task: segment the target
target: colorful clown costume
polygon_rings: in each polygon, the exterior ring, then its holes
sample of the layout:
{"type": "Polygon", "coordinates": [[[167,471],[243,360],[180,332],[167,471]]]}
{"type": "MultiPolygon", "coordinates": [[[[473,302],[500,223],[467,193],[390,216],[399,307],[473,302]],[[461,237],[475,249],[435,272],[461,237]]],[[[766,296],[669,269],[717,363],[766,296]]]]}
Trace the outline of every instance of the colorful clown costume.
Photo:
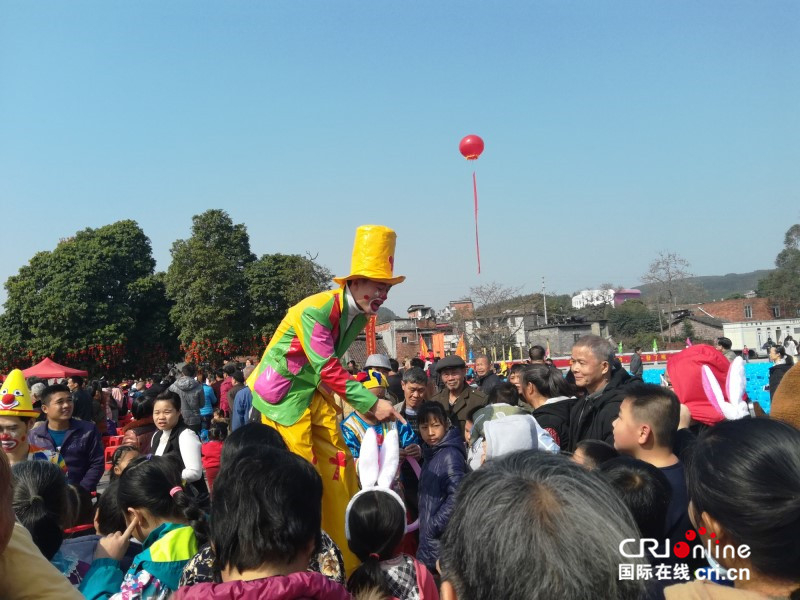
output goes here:
{"type": "Polygon", "coordinates": [[[367,323],[367,315],[359,307],[349,290],[349,280],[358,278],[393,284],[405,279],[393,276],[395,233],[386,227],[370,225],[358,227],[351,264],[351,275],[334,280],[340,287],[308,297],[288,310],[247,383],[253,391],[253,407],[261,412],[263,422],[279,431],[291,451],[305,458],[316,466],[323,483],[322,527],[334,540],[342,551],[347,571],[351,572],[359,562],[349,550],[344,533],[344,514],[349,500],[359,490],[353,462],[338,426],[338,408],[333,399],[334,392],[359,412],[368,412],[379,400],[341,366],[340,360],[367,323]]]}

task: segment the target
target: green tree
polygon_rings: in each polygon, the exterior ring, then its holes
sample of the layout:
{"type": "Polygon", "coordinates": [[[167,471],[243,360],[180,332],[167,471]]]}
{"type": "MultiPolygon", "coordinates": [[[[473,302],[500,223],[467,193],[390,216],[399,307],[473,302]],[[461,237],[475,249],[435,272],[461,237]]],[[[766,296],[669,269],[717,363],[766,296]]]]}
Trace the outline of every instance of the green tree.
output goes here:
{"type": "Polygon", "coordinates": [[[690,338],[690,339],[695,337],[695,331],[691,322],[687,317],[682,324],[682,335],[686,338],[690,338]]]}
{"type": "Polygon", "coordinates": [[[636,336],[641,333],[646,333],[649,335],[659,330],[658,316],[652,311],[642,302],[638,300],[628,300],[618,307],[609,312],[609,324],[612,336],[616,338],[630,338],[636,336]]]}
{"type": "MultiPolygon", "coordinates": [[[[16,275],[10,277],[5,284],[8,295],[4,313],[0,318],[0,344],[6,350],[4,358],[25,364],[46,356],[89,368],[118,369],[127,355],[157,344],[169,348],[169,340],[154,336],[144,341],[137,332],[146,331],[153,315],[147,304],[156,301],[149,294],[155,265],[149,240],[135,221],[125,220],[95,229],[88,228],[59,243],[54,250],[37,253],[16,275]]],[[[169,335],[164,329],[157,336],[169,335]]]]}
{"type": "Polygon", "coordinates": [[[165,279],[167,297],[175,303],[170,310],[170,318],[177,328],[179,338],[186,353],[187,360],[219,362],[222,358],[241,352],[253,336],[250,319],[250,300],[245,274],[246,267],[256,259],[250,249],[249,238],[245,224],[234,224],[227,212],[219,209],[212,209],[193,217],[191,238],[174,241],[171,250],[172,260],[165,279]]]}
{"type": "Polygon", "coordinates": [[[775,261],[776,269],[759,281],[758,288],[759,296],[772,298],[780,305],[782,315],[791,316],[795,315],[800,307],[800,224],[794,224],[785,234],[783,250],[778,254],[775,261]]]}
{"type": "Polygon", "coordinates": [[[299,255],[268,254],[248,264],[245,270],[245,277],[251,309],[250,313],[253,329],[262,340],[268,341],[289,308],[306,297],[330,288],[333,274],[310,258],[299,255]]]}

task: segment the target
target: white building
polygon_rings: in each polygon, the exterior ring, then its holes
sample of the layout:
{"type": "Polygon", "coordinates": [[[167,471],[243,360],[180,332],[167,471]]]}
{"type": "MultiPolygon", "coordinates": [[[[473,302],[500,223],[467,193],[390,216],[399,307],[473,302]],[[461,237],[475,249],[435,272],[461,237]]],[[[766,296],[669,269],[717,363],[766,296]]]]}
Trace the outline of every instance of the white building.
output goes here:
{"type": "Polygon", "coordinates": [[[788,318],[763,321],[731,322],[723,324],[723,335],[731,340],[733,349],[740,350],[745,346],[761,355],[767,355],[763,347],[769,339],[773,342],[782,342],[790,334],[796,341],[800,336],[800,318],[788,318]]]}
{"type": "Polygon", "coordinates": [[[612,289],[606,289],[604,290],[585,290],[572,297],[572,306],[576,309],[582,309],[588,306],[612,305],[614,302],[615,291],[612,289]]]}

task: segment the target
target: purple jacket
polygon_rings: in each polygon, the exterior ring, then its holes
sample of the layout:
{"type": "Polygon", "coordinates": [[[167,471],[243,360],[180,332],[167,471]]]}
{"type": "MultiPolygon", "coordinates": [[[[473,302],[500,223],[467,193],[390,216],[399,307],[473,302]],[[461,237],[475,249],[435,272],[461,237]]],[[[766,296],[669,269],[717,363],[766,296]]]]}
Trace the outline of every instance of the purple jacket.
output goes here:
{"type": "Polygon", "coordinates": [[[234,598],[238,600],[258,600],[262,599],[279,600],[350,600],[351,596],[344,587],[319,573],[311,572],[299,572],[284,576],[276,576],[248,581],[234,581],[223,583],[202,583],[180,588],[171,598],[175,600],[226,600],[234,598]]]}
{"type": "Polygon", "coordinates": [[[417,559],[434,572],[439,554],[440,539],[444,532],[454,508],[456,492],[466,470],[466,457],[465,444],[459,429],[451,427],[442,440],[434,446],[423,445],[424,462],[419,481],[419,513],[420,529],[417,559]]]}
{"type": "MultiPolygon", "coordinates": [[[[104,472],[104,449],[101,440],[101,436],[94,423],[72,418],[62,446],[60,451],[67,466],[69,484],[79,485],[88,491],[95,491],[98,483],[104,472]]],[[[28,433],[28,440],[30,444],[46,449],[56,450],[55,444],[47,429],[47,421],[36,424],[28,433]]]]}

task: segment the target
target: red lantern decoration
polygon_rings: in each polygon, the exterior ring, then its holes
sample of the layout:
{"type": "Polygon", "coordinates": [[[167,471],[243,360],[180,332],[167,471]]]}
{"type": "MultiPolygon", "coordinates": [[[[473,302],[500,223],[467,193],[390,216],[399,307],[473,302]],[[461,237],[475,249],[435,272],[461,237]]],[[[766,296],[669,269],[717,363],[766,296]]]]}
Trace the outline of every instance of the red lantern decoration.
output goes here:
{"type": "Polygon", "coordinates": [[[478,135],[468,135],[462,139],[459,145],[459,152],[468,160],[477,160],[484,150],[484,142],[478,135]]]}

